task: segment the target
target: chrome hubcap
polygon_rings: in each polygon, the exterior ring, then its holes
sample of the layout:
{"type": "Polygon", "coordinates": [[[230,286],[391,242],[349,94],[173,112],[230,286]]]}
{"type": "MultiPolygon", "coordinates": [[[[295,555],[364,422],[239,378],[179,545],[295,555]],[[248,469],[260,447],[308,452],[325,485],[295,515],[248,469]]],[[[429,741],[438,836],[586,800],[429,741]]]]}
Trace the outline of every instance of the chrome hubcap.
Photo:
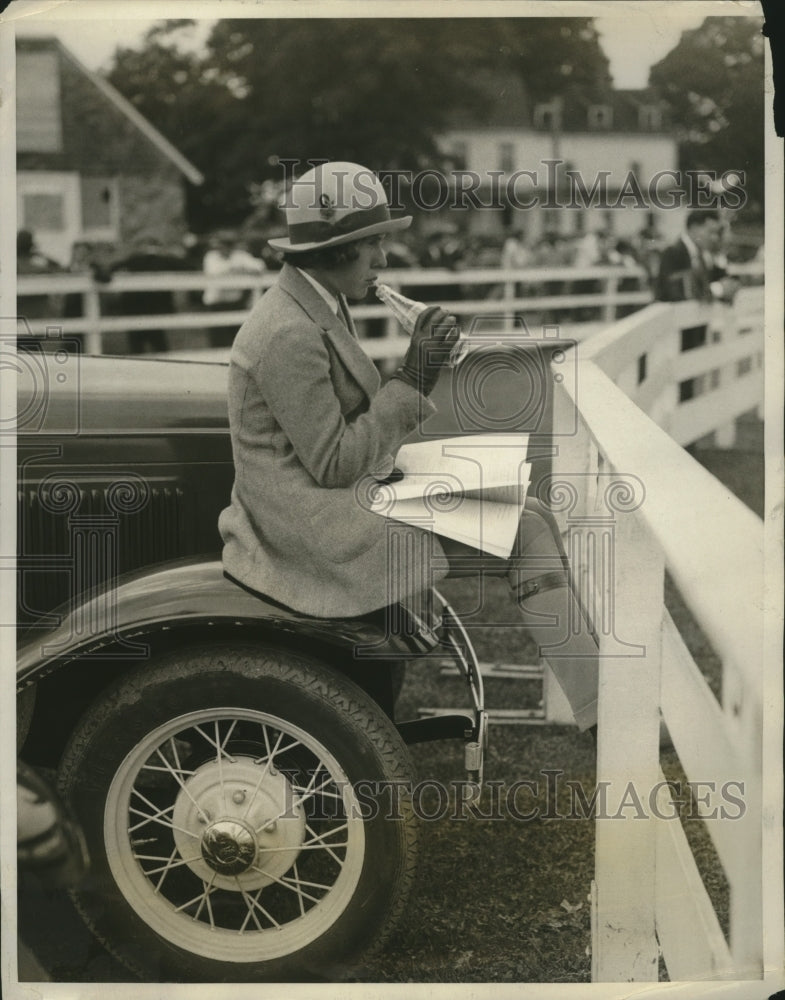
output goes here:
{"type": "Polygon", "coordinates": [[[256,843],[253,829],[246,823],[236,820],[221,820],[211,825],[202,837],[201,848],[202,856],[209,866],[219,874],[232,875],[239,875],[249,870],[256,857],[256,843]]]}
{"type": "Polygon", "coordinates": [[[262,888],[276,881],[290,869],[297,859],[305,837],[305,816],[297,795],[286,776],[265,762],[243,757],[208,761],[184,781],[176,800],[173,813],[174,839],[182,856],[191,870],[215,887],[248,891],[262,888]]]}

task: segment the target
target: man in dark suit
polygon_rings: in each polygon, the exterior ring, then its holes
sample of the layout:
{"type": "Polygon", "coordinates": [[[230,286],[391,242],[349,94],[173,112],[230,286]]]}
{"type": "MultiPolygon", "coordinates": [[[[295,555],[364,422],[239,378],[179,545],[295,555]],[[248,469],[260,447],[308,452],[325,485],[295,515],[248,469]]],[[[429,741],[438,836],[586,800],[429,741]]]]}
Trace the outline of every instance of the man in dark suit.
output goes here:
{"type": "MultiPolygon", "coordinates": [[[[112,273],[134,273],[169,272],[187,270],[185,258],[166,251],[158,237],[147,235],[139,238],[130,254],[112,265],[112,273]]],[[[123,292],[121,296],[121,308],[124,315],[131,316],[161,315],[176,312],[173,292],[168,289],[123,292]]],[[[129,337],[130,353],[165,352],[167,348],[167,337],[164,329],[152,327],[148,329],[130,331],[129,337]]]]}
{"type": "Polygon", "coordinates": [[[656,287],[657,299],[661,301],[683,301],[688,300],[732,302],[738,286],[736,280],[728,276],[721,252],[724,230],[720,215],[716,210],[698,209],[690,212],[687,218],[685,231],[679,240],[664,250],[661,257],[656,287]]]}
{"type": "Polygon", "coordinates": [[[597,646],[570,588],[560,547],[547,514],[532,500],[522,514],[515,548],[510,560],[484,554],[415,526],[396,523],[395,553],[391,553],[389,523],[362,502],[365,480],[394,475],[394,456],[405,439],[435,408],[429,398],[457,336],[456,319],[434,305],[421,314],[402,364],[384,386],[356,336],[346,300],[362,301],[385,265],[384,234],[409,226],[412,217],[392,220],[383,187],[372,172],[353,163],[328,163],[310,170],[295,182],[287,209],[288,237],[269,242],[285,256],[278,280],[257,303],[237,334],[230,359],[229,414],[236,476],[230,502],[219,518],[225,572],[244,586],[309,615],[333,618],[362,615],[427,590],[444,575],[459,575],[469,556],[471,572],[506,577],[529,633],[540,643],[558,651],[549,663],[568,696],[578,723],[584,729],[596,724],[597,646]]]}

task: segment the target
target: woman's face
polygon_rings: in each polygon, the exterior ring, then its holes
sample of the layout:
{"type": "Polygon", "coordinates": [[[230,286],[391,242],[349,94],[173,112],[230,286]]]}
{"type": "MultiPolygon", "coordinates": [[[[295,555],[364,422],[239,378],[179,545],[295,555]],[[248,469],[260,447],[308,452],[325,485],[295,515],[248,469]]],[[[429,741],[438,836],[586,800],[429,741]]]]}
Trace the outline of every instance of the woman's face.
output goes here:
{"type": "Polygon", "coordinates": [[[356,259],[342,264],[323,274],[328,279],[333,293],[343,293],[348,299],[359,300],[364,298],[378,276],[378,272],[386,267],[386,257],[383,244],[385,238],[383,234],[369,237],[356,241],[358,255],[356,259]]]}

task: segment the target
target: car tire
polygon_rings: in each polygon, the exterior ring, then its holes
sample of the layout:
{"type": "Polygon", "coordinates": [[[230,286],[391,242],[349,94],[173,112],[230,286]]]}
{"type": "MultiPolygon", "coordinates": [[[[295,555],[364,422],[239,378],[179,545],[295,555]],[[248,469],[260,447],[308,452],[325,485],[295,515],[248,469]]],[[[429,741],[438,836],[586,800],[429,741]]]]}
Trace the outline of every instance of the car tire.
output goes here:
{"type": "Polygon", "coordinates": [[[36,704],[36,689],[35,685],[31,685],[16,694],[16,746],[17,756],[21,753],[29,732],[36,704]]]}
{"type": "Polygon", "coordinates": [[[91,873],[72,895],[79,912],[104,946],[144,981],[340,981],[387,938],[404,908],[414,874],[417,832],[411,807],[412,770],[409,755],[391,721],[357,685],[318,662],[290,652],[252,646],[219,646],[169,654],[121,681],[86,712],[66,748],[60,770],[60,785],[84,830],[91,858],[91,873]]]}

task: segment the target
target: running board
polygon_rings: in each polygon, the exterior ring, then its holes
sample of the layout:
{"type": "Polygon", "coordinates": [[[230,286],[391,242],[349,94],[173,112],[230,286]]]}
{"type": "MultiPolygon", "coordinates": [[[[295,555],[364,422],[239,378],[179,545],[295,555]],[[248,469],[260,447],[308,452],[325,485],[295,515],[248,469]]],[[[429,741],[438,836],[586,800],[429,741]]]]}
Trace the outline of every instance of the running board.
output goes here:
{"type": "Polygon", "coordinates": [[[472,737],[475,722],[471,715],[458,709],[441,711],[419,710],[420,718],[397,723],[396,727],[405,744],[410,745],[441,740],[455,739],[466,740],[472,737]]]}

